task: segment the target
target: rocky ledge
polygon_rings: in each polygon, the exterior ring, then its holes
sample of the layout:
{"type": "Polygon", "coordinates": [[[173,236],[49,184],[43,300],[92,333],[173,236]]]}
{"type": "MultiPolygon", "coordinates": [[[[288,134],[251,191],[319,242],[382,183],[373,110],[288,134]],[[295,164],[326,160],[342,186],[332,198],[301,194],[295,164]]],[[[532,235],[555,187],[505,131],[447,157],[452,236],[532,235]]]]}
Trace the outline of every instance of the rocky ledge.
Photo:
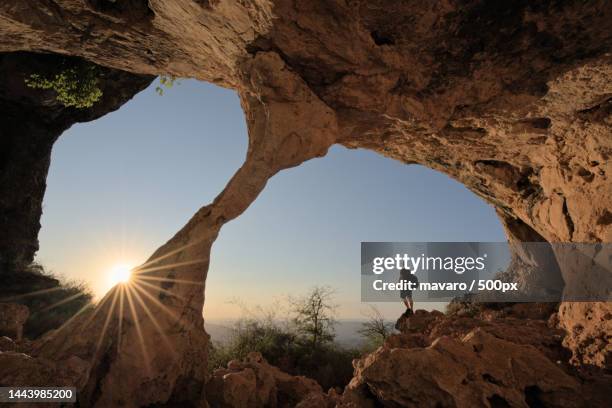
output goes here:
{"type": "Polygon", "coordinates": [[[572,353],[563,347],[564,330],[558,328],[554,305],[538,304],[516,304],[491,308],[481,307],[478,313],[472,316],[448,315],[435,311],[417,310],[415,314],[401,321],[402,332],[388,337],[382,347],[354,362],[354,378],[341,394],[332,388],[326,393],[312,380],[287,374],[270,365],[257,353],[253,353],[243,362],[231,361],[226,368],[216,370],[207,385],[207,401],[212,407],[234,408],[267,407],[333,408],[421,407],[607,407],[612,390],[612,375],[600,369],[584,367],[577,369],[566,362],[572,353]]]}
{"type": "Polygon", "coordinates": [[[556,315],[538,317],[537,312],[528,317],[523,314],[528,305],[517,305],[506,310],[485,310],[473,317],[448,316],[441,313],[419,310],[404,323],[402,333],[389,337],[381,348],[354,363],[355,375],[338,403],[338,407],[475,407],[607,407],[612,391],[612,376],[599,369],[578,369],[567,364],[568,350],[563,347],[564,331],[556,328],[556,315]]]}
{"type": "MultiPolygon", "coordinates": [[[[244,163],[212,204],[202,207],[181,230],[148,259],[160,268],[155,275],[162,280],[175,272],[168,266],[181,264],[181,277],[205,284],[212,246],[222,226],[245,211],[276,173],[325,154],[333,144],[368,149],[408,164],[418,163],[449,175],[494,206],[511,242],[583,242],[595,244],[612,241],[612,184],[610,180],[612,89],[612,9],[608,1],[536,1],[450,0],[422,1],[175,0],[57,1],[6,0],[0,3],[0,52],[44,52],[79,58],[122,72],[197,78],[234,89],[239,93],[249,132],[249,149],[244,163]]],[[[153,405],[181,399],[198,400],[203,392],[207,337],[201,325],[204,296],[200,286],[177,284],[154,293],[178,319],[164,319],[159,326],[170,335],[176,359],[164,350],[155,326],[143,312],[135,318],[125,317],[121,338],[105,339],[85,379],[91,406],[153,405]],[[144,334],[147,348],[156,351],[151,367],[144,363],[137,349],[115,353],[120,344],[138,344],[138,326],[144,334]]],[[[47,126],[23,127],[34,114],[9,101],[5,122],[8,165],[0,169],[0,227],[0,263],[11,267],[28,260],[34,252],[50,146],[62,129],[47,126]]],[[[612,318],[610,302],[565,302],[559,306],[558,321],[575,364],[610,367],[612,318]]],[[[38,355],[66,361],[76,354],[89,360],[105,327],[105,313],[91,312],[41,348],[38,355]]],[[[461,355],[474,343],[493,344],[497,337],[483,329],[455,338],[427,341],[424,348],[397,353],[402,356],[461,355]]],[[[519,382],[509,385],[494,377],[501,385],[488,385],[480,405],[501,405],[527,398],[524,385],[555,393],[547,384],[519,382]]],[[[582,281],[584,267],[568,264],[562,253],[555,252],[560,278],[567,283],[582,281]]],[[[389,398],[375,377],[368,377],[365,361],[355,381],[362,377],[375,401],[389,398]]],[[[517,248],[517,256],[526,264],[538,263],[536,257],[517,248]]],[[[107,308],[112,301],[111,293],[98,308],[107,308]]],[[[527,273],[516,278],[525,281],[534,277],[527,273]]],[[[477,401],[471,393],[463,401],[477,401]]]]}

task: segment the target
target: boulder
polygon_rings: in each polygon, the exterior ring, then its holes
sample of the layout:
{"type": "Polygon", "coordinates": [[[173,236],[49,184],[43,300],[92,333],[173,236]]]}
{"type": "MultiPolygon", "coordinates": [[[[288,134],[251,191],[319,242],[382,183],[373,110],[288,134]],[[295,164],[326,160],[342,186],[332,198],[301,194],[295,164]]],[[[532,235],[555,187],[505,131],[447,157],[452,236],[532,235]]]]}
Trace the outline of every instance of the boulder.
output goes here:
{"type": "Polygon", "coordinates": [[[526,407],[538,403],[542,406],[571,407],[581,406],[583,402],[579,392],[580,384],[532,346],[517,344],[498,338],[481,329],[474,329],[461,339],[445,336],[439,338],[426,348],[412,349],[382,347],[356,364],[355,377],[345,392],[347,401],[359,401],[359,389],[365,387],[378,403],[384,406],[420,407],[448,407],[501,406],[526,407]]]}
{"type": "Polygon", "coordinates": [[[2,336],[1,338],[0,336],[0,352],[13,351],[16,349],[16,345],[14,341],[10,338],[6,336],[2,336]]]}
{"type": "Polygon", "coordinates": [[[215,407],[226,408],[289,407],[294,407],[298,406],[302,408],[321,407],[331,404],[331,400],[314,380],[301,376],[293,376],[282,371],[278,368],[267,363],[260,353],[253,352],[248,355],[244,361],[231,360],[227,367],[215,370],[206,387],[208,403],[215,407]]]}
{"type": "Polygon", "coordinates": [[[402,314],[396,323],[396,329],[403,333],[414,333],[425,334],[429,332],[431,326],[444,317],[443,313],[436,310],[430,312],[425,310],[417,310],[413,313],[406,313],[402,314]]]}
{"type": "Polygon", "coordinates": [[[23,305],[12,303],[0,303],[0,335],[10,336],[19,342],[22,338],[23,332],[23,327],[28,318],[30,313],[28,308],[23,305]]]}
{"type": "Polygon", "coordinates": [[[83,376],[88,366],[86,362],[75,357],[63,362],[54,361],[42,358],[37,358],[23,353],[12,351],[0,352],[0,384],[4,385],[19,386],[74,386],[78,383],[77,379],[83,376]]]}
{"type": "Polygon", "coordinates": [[[461,317],[457,314],[445,315],[437,311],[428,312],[424,310],[417,310],[414,315],[404,318],[400,333],[389,337],[385,343],[391,348],[404,348],[427,347],[440,337],[447,336],[460,339],[475,329],[480,329],[499,338],[518,344],[530,345],[538,349],[552,361],[568,362],[572,354],[562,345],[565,334],[563,330],[549,324],[548,320],[553,309],[536,304],[529,306],[512,305],[501,309],[495,305],[494,309],[488,309],[485,304],[481,304],[478,316],[470,317],[461,317]],[[520,316],[536,317],[534,319],[520,316]]]}
{"type": "Polygon", "coordinates": [[[505,306],[480,304],[478,316],[460,317],[456,314],[443,315],[439,312],[418,311],[405,319],[403,332],[389,336],[378,350],[354,362],[354,377],[341,396],[335,398],[337,408],[352,408],[385,406],[420,407],[529,407],[537,406],[554,407],[607,407],[612,390],[612,376],[600,369],[577,370],[568,364],[571,351],[563,347],[565,332],[550,323],[553,309],[549,306],[535,304],[526,306],[512,305],[505,306]]]}

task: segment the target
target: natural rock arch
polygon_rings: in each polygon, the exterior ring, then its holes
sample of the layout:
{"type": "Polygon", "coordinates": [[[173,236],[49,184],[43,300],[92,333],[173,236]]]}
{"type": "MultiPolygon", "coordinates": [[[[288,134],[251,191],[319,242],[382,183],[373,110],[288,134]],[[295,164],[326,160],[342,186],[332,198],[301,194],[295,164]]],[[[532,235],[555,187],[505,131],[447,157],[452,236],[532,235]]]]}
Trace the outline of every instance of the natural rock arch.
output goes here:
{"type": "MultiPolygon", "coordinates": [[[[32,0],[6,2],[0,6],[0,51],[40,51],[79,56],[105,66],[146,74],[165,74],[202,79],[238,90],[249,128],[249,146],[246,161],[214,202],[198,211],[185,227],[150,257],[151,266],[181,264],[181,277],[204,282],[211,246],[222,225],[241,214],[276,172],[324,154],[333,143],[366,148],[406,163],[420,163],[450,175],[495,206],[511,238],[560,242],[607,242],[611,241],[609,159],[612,149],[610,130],[611,59],[610,10],[605,1],[533,4],[526,2],[316,1],[131,1],[56,1],[48,4],[32,0]]],[[[174,315],[159,318],[175,349],[174,353],[157,347],[148,367],[143,366],[138,345],[144,331],[148,345],[162,344],[156,328],[141,309],[134,320],[125,312],[121,344],[111,335],[98,342],[100,330],[119,330],[104,318],[117,290],[93,313],[80,315],[65,330],[78,330],[87,322],[92,329],[78,338],[51,336],[39,345],[37,356],[68,360],[97,354],[97,358],[79,376],[89,401],[100,405],[124,403],[150,404],[196,398],[203,382],[206,338],[200,313],[204,299],[201,287],[179,284],[168,289],[177,296],[157,296],[174,315]]],[[[612,329],[604,317],[610,306],[604,303],[562,304],[559,319],[569,332],[567,343],[584,362],[606,364],[607,348],[595,339],[612,329]],[[571,329],[579,322],[584,328],[579,334],[571,329]],[[583,322],[588,312],[597,319],[583,322]]],[[[565,270],[560,262],[565,281],[576,278],[576,271],[565,270]]],[[[162,278],[172,269],[158,269],[154,274],[162,278]]]]}

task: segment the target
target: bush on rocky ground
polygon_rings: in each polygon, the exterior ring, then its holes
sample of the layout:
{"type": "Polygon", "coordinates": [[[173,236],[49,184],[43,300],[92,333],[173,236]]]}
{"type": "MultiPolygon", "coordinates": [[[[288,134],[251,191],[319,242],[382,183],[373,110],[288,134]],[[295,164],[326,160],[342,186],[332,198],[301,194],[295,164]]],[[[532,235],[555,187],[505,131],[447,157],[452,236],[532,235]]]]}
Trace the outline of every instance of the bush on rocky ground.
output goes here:
{"type": "Polygon", "coordinates": [[[23,336],[30,339],[37,338],[48,331],[59,327],[82,308],[92,305],[93,296],[91,291],[85,284],[61,278],[45,270],[43,266],[33,263],[25,270],[2,276],[3,285],[0,289],[0,302],[13,303],[24,305],[29,309],[30,313],[23,329],[23,336]]]}

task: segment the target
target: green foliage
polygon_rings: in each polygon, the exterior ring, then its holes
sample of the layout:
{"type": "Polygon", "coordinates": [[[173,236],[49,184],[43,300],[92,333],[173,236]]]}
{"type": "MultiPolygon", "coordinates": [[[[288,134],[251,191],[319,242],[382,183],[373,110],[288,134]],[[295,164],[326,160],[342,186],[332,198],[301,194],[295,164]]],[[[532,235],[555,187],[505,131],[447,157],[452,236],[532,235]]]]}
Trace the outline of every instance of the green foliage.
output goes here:
{"type": "Polygon", "coordinates": [[[232,332],[229,341],[224,344],[217,344],[212,347],[209,354],[209,368],[213,369],[227,365],[230,360],[237,359],[242,360],[251,352],[255,351],[259,352],[271,363],[276,365],[282,362],[286,358],[294,354],[296,343],[296,335],[289,330],[282,328],[280,324],[274,322],[269,320],[261,319],[248,318],[237,321],[232,328],[232,332]]]}
{"type": "Polygon", "coordinates": [[[289,300],[288,305],[291,315],[288,319],[278,319],[278,311],[283,310],[283,305],[275,305],[272,311],[255,314],[243,307],[243,314],[248,316],[239,320],[233,325],[228,342],[212,344],[209,350],[209,371],[224,366],[233,359],[243,360],[249,352],[259,351],[268,362],[293,375],[304,375],[317,381],[325,389],[332,387],[344,387],[351,380],[353,371],[352,360],[359,357],[361,351],[343,348],[333,341],[333,312],[334,307],[331,303],[333,291],[327,287],[323,288],[317,287],[303,297],[289,300]]]}
{"type": "Polygon", "coordinates": [[[100,73],[97,66],[88,62],[68,63],[66,60],[60,67],[59,71],[51,75],[41,74],[31,74],[29,78],[25,80],[27,86],[34,89],[53,90],[56,94],[57,100],[67,107],[73,107],[81,109],[92,107],[95,102],[99,101],[103,94],[98,85],[100,73]]]}
{"type": "Polygon", "coordinates": [[[232,329],[232,335],[227,343],[213,343],[209,350],[208,368],[211,371],[217,368],[226,366],[228,362],[235,359],[240,360],[245,358],[249,352],[256,351],[261,353],[268,362],[293,375],[303,375],[314,379],[326,389],[330,387],[343,387],[350,381],[353,372],[352,359],[359,357],[360,351],[345,349],[334,343],[328,343],[316,349],[312,349],[309,342],[301,341],[299,334],[291,327],[277,322],[261,320],[245,319],[236,323],[232,329]]]}
{"type": "Polygon", "coordinates": [[[155,87],[156,92],[161,96],[163,96],[164,92],[164,88],[168,89],[172,88],[175,84],[180,84],[180,82],[176,77],[172,76],[167,76],[163,75],[159,77],[159,81],[160,85],[155,87]]]}

